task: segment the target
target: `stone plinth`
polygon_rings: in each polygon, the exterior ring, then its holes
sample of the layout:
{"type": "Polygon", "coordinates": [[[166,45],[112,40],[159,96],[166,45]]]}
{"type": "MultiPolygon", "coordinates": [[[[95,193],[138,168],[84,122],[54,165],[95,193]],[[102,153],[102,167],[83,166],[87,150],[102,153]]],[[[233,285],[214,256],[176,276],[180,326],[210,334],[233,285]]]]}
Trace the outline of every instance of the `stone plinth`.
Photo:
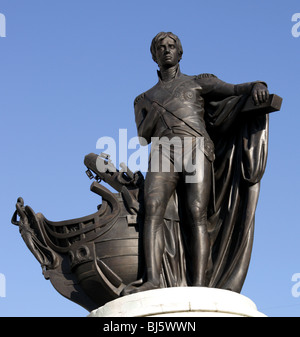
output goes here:
{"type": "Polygon", "coordinates": [[[88,317],[202,317],[265,317],[265,315],[259,312],[254,302],[245,296],[231,291],[213,288],[197,287],[175,287],[173,288],[168,288],[146,291],[122,297],[107,303],[103,306],[91,312],[88,317]]]}

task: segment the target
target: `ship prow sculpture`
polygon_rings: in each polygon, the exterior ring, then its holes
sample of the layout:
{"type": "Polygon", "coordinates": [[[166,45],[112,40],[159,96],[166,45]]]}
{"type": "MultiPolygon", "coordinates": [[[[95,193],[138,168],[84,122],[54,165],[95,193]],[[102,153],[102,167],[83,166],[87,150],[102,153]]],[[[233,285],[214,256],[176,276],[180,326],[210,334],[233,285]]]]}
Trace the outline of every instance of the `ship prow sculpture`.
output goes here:
{"type": "Polygon", "coordinates": [[[180,41],[175,34],[162,32],[153,39],[151,46],[152,57],[159,67],[159,81],[154,87],[138,96],[134,102],[137,131],[142,145],[152,144],[148,170],[145,179],[141,171],[133,172],[121,163],[121,170],[117,170],[107,154],[88,154],[84,160],[88,177],[94,180],[90,190],[103,198],[95,213],[81,218],[56,222],[48,220],[43,214],[34,212],[31,207],[25,206],[22,198],[18,198],[12,223],[19,226],[21,236],[32,253],[42,266],[44,275],[60,294],[91,311],[118,297],[157,288],[191,286],[217,288],[240,292],[245,279],[250,261],[254,232],[254,221],[261,181],[266,167],[268,147],[269,113],[281,110],[282,97],[269,93],[266,83],[261,81],[250,82],[233,85],[220,80],[214,74],[185,75],[180,72],[179,63],[183,53],[180,41]],[[192,162],[198,163],[192,172],[184,164],[192,162]],[[170,171],[163,171],[163,163],[170,164],[170,171]],[[158,170],[153,169],[154,158],[158,158],[158,170]],[[115,193],[101,184],[101,180],[111,186],[115,193]],[[164,145],[169,146],[169,154],[162,150],[164,145]],[[154,147],[154,138],[162,147],[154,147]],[[185,148],[186,140],[191,147],[185,148]],[[171,150],[170,142],[174,145],[171,150]]]}
{"type": "Polygon", "coordinates": [[[52,284],[59,293],[90,311],[109,301],[118,297],[126,285],[139,279],[142,274],[142,266],[139,257],[141,252],[140,241],[141,222],[139,220],[142,204],[140,199],[143,191],[144,177],[139,171],[133,174],[129,169],[127,173],[118,171],[110,161],[108,155],[102,154],[98,155],[91,153],[85,157],[84,162],[88,169],[86,172],[90,179],[96,179],[90,186],[91,191],[102,197],[102,202],[94,214],[70,220],[55,222],[48,220],[43,214],[34,212],[30,206],[24,206],[23,198],[18,198],[15,212],[12,218],[12,223],[19,226],[21,235],[27,246],[42,266],[44,277],[50,280],[52,284]],[[117,193],[114,193],[99,183],[102,180],[116,189],[117,193]],[[97,162],[107,167],[105,172],[98,172],[97,167],[97,162]]]}

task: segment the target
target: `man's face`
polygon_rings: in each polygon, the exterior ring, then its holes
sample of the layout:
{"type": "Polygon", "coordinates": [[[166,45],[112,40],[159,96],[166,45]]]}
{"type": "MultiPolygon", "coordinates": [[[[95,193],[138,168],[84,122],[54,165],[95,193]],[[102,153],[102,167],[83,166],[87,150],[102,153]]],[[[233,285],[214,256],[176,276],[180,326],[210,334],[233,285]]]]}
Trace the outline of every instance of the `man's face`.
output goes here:
{"type": "Polygon", "coordinates": [[[156,59],[158,64],[160,68],[168,68],[174,66],[179,62],[180,58],[178,50],[175,42],[172,38],[168,37],[165,38],[161,40],[160,40],[156,47],[156,59]]]}

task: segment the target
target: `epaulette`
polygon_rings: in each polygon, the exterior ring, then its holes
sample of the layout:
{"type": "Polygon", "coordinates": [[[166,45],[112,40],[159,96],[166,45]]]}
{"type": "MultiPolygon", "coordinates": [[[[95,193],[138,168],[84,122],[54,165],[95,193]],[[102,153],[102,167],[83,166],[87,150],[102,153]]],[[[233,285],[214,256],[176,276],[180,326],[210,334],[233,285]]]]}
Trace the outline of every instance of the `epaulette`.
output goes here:
{"type": "Polygon", "coordinates": [[[135,106],[140,100],[144,98],[145,94],[146,93],[143,93],[141,94],[135,98],[134,103],[135,106]]]}
{"type": "Polygon", "coordinates": [[[217,78],[215,77],[218,77],[213,74],[207,73],[202,73],[204,74],[200,74],[196,76],[196,79],[200,79],[213,77],[217,78]]]}

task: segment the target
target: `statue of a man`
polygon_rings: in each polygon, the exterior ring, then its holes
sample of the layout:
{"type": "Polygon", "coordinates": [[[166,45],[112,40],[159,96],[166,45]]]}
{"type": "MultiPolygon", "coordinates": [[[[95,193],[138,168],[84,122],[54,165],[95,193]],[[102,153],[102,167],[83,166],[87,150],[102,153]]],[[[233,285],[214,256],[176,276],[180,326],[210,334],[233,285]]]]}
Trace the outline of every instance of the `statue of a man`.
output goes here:
{"type": "Polygon", "coordinates": [[[207,119],[206,102],[226,100],[232,97],[251,96],[257,105],[267,100],[269,95],[266,83],[258,81],[234,85],[222,81],[212,74],[203,74],[195,76],[189,76],[181,73],[179,65],[183,52],[179,38],[172,33],[161,32],[154,37],[151,46],[152,59],[159,65],[158,78],[158,83],[152,88],[135,99],[135,112],[138,134],[141,138],[142,146],[151,142],[154,138],[171,140],[175,137],[183,142],[178,154],[178,148],[172,149],[168,155],[161,154],[170,163],[170,169],[166,173],[159,164],[154,170],[150,157],[149,168],[145,180],[144,195],[145,217],[144,222],[143,241],[146,269],[146,278],[141,286],[129,289],[127,293],[137,292],[160,287],[160,281],[163,256],[165,250],[166,238],[164,231],[164,219],[167,207],[171,197],[177,193],[181,206],[184,210],[184,223],[185,229],[189,234],[185,236],[185,243],[189,250],[190,275],[189,286],[208,286],[208,272],[212,259],[212,240],[209,233],[208,210],[210,202],[215,195],[215,174],[214,170],[215,150],[215,145],[207,128],[207,119]],[[184,140],[189,139],[193,145],[188,160],[194,160],[198,138],[203,139],[201,165],[193,172],[188,171],[185,166],[187,155],[183,146],[184,140]],[[182,161],[181,170],[176,170],[176,160],[179,156],[182,161]],[[187,177],[198,175],[196,180],[188,182],[187,177]]]}

